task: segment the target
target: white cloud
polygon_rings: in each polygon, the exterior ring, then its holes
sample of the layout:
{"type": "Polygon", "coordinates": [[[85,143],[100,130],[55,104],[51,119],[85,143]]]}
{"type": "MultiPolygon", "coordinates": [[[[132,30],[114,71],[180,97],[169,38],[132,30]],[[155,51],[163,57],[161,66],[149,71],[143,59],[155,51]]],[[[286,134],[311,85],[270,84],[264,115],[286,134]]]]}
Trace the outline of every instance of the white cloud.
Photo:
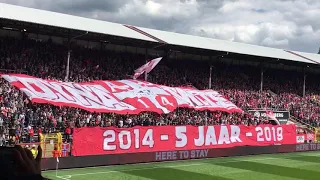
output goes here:
{"type": "MultiPolygon", "coordinates": [[[[196,0],[187,0],[183,2],[181,1],[163,0],[159,1],[153,0],[148,0],[144,1],[140,0],[132,0],[119,9],[119,13],[122,17],[127,18],[131,16],[132,15],[136,16],[138,15],[150,18],[162,19],[164,20],[174,18],[180,19],[189,18],[197,14],[199,5],[196,0]]],[[[119,14],[115,14],[115,16],[117,15],[119,14]]]]}
{"type": "Polygon", "coordinates": [[[165,30],[210,37],[214,38],[280,48],[311,52],[316,53],[320,45],[320,0],[173,0],[118,0],[114,1],[106,0],[72,0],[68,1],[64,0],[0,0],[2,2],[72,14],[115,22],[165,30]]]}

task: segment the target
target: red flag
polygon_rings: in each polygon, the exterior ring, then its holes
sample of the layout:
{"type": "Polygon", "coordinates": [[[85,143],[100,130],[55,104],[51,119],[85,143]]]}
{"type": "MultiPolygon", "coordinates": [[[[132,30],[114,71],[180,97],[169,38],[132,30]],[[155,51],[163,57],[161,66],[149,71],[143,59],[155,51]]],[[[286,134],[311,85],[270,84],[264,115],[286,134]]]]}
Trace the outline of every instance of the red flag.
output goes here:
{"type": "Polygon", "coordinates": [[[154,59],[148,62],[137,69],[136,68],[135,72],[133,76],[133,79],[137,79],[140,75],[144,73],[148,73],[161,61],[162,57],[161,57],[154,59]]]}

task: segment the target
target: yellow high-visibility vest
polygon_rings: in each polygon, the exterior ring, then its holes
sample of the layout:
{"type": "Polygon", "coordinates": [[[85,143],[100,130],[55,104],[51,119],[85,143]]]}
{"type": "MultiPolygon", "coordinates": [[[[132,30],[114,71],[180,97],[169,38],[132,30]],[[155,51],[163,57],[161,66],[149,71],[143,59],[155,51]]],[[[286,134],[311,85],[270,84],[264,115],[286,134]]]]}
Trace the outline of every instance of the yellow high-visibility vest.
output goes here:
{"type": "Polygon", "coordinates": [[[33,149],[31,149],[31,152],[34,158],[36,158],[37,154],[37,150],[33,149]]]}

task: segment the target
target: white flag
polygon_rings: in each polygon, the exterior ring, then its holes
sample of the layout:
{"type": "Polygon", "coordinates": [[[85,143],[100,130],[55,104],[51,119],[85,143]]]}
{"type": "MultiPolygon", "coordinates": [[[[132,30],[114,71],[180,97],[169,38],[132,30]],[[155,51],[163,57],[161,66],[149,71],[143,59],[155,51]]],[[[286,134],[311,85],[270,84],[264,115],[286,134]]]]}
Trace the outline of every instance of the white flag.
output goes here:
{"type": "Polygon", "coordinates": [[[133,76],[133,79],[137,79],[138,77],[144,73],[148,73],[151,72],[152,69],[161,61],[162,57],[161,57],[154,59],[148,62],[137,69],[136,68],[135,72],[133,76]]]}
{"type": "Polygon", "coordinates": [[[59,158],[57,156],[56,161],[57,159],[57,163],[59,163],[59,158]]]}
{"type": "Polygon", "coordinates": [[[277,117],[276,119],[275,115],[273,111],[268,111],[267,109],[266,114],[268,119],[269,118],[272,120],[277,120],[277,117]]]}
{"type": "Polygon", "coordinates": [[[268,119],[275,121],[279,126],[280,124],[280,123],[276,117],[276,116],[272,110],[270,111],[266,110],[266,114],[268,119]]]}

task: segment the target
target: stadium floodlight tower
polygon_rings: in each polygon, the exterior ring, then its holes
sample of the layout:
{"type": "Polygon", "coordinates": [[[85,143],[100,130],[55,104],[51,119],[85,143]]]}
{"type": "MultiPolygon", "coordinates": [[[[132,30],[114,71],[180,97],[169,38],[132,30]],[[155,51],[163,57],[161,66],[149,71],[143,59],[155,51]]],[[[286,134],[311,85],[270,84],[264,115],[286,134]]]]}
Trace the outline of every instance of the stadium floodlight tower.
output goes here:
{"type": "Polygon", "coordinates": [[[86,33],[76,36],[73,37],[69,40],[68,45],[68,50],[67,59],[66,72],[65,81],[67,82],[69,78],[69,72],[70,64],[70,60],[71,52],[70,45],[72,41],[73,40],[80,37],[87,35],[89,33],[87,30],[86,33]]]}
{"type": "MultiPolygon", "coordinates": [[[[209,71],[209,77],[208,88],[211,89],[212,87],[212,69],[215,67],[211,65],[210,64],[209,71]]],[[[229,55],[229,52],[226,52],[226,53],[214,56],[210,56],[210,58],[211,62],[213,58],[220,59],[220,58],[224,58],[224,57],[229,55]]]]}

